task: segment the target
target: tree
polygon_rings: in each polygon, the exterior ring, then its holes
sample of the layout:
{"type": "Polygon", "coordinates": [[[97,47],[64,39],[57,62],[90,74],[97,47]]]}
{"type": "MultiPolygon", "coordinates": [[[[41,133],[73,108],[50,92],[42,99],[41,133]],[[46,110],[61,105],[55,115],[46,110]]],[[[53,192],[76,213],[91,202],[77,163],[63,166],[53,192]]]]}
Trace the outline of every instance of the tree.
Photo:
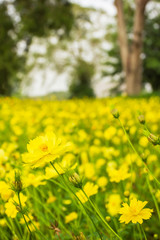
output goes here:
{"type": "Polygon", "coordinates": [[[66,0],[52,0],[54,1],[46,0],[26,0],[28,1],[20,0],[7,1],[9,2],[1,1],[0,4],[0,14],[1,18],[0,25],[0,49],[1,53],[0,58],[0,95],[10,95],[13,89],[17,88],[18,83],[20,79],[17,74],[25,67],[25,59],[27,58],[27,54],[29,50],[29,47],[34,37],[44,38],[49,35],[54,34],[59,37],[59,41],[60,40],[65,37],[68,37],[71,29],[74,22],[74,16],[72,12],[72,5],[66,0]],[[18,43],[22,41],[25,42],[26,46],[23,53],[20,55],[18,52],[18,43]],[[9,14],[8,7],[12,7],[15,12],[12,18],[9,14]],[[13,18],[18,17],[17,21],[13,18]]]}
{"type": "Polygon", "coordinates": [[[15,27],[12,19],[9,15],[7,10],[7,6],[4,2],[0,4],[0,14],[1,18],[0,25],[0,73],[0,95],[10,95],[12,91],[16,88],[19,81],[19,79],[17,76],[17,71],[20,71],[23,67],[25,61],[24,57],[18,55],[17,50],[17,37],[15,33],[15,27]]]}
{"type": "Polygon", "coordinates": [[[90,63],[87,62],[81,58],[77,59],[76,65],[75,65],[71,84],[69,90],[71,99],[72,98],[77,97],[75,98],[90,97],[94,97],[94,92],[91,86],[91,81],[94,74],[94,65],[90,63]]]}
{"type": "Polygon", "coordinates": [[[145,83],[147,82],[151,84],[153,90],[155,91],[159,91],[160,89],[160,39],[159,35],[160,31],[160,15],[159,13],[160,9],[160,5],[159,8],[154,9],[154,12],[152,9],[150,13],[152,17],[153,16],[153,12],[155,16],[150,19],[148,16],[145,23],[144,32],[144,39],[145,37],[143,51],[145,56],[143,62],[143,82],[145,83]]]}
{"type": "Polygon", "coordinates": [[[149,1],[150,0],[135,0],[136,5],[135,10],[134,22],[133,25],[132,40],[129,44],[124,16],[123,4],[123,0],[115,0],[115,5],[117,9],[117,15],[118,31],[119,37],[120,51],[120,55],[121,57],[123,70],[125,75],[126,85],[126,91],[128,95],[134,95],[139,94],[141,90],[142,76],[142,61],[141,56],[142,50],[144,22],[145,16],[145,10],[146,6],[149,1]]]}
{"type": "MultiPolygon", "coordinates": [[[[152,89],[157,91],[160,90],[160,67],[159,69],[160,63],[160,40],[159,36],[160,28],[160,17],[159,13],[160,9],[160,4],[158,5],[154,4],[146,13],[146,17],[144,25],[143,38],[143,43],[142,56],[143,54],[142,71],[143,77],[142,86],[147,83],[151,83],[152,89]]],[[[114,87],[111,89],[111,93],[116,94],[122,91],[121,87],[125,81],[125,77],[122,73],[123,68],[120,53],[120,48],[117,40],[118,38],[117,28],[116,28],[115,24],[111,24],[108,28],[108,33],[106,36],[106,40],[112,43],[112,47],[107,52],[108,57],[105,63],[112,71],[105,71],[103,76],[111,76],[114,87]]],[[[129,1],[125,1],[124,4],[125,20],[127,23],[126,28],[127,26],[127,35],[131,36],[133,21],[134,10],[134,6],[129,1]]],[[[129,39],[130,42],[133,39],[129,39]]]]}

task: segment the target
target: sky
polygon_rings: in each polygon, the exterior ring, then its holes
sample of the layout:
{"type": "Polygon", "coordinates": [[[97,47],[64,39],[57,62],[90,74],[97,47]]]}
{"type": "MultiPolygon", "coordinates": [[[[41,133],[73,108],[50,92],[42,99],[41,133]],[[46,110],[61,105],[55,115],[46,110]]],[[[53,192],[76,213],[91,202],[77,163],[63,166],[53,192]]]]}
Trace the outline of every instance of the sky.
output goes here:
{"type": "Polygon", "coordinates": [[[92,7],[96,9],[101,9],[105,11],[110,15],[112,15],[112,16],[116,14],[116,10],[113,3],[113,0],[69,0],[73,3],[79,4],[84,7],[92,7]]]}

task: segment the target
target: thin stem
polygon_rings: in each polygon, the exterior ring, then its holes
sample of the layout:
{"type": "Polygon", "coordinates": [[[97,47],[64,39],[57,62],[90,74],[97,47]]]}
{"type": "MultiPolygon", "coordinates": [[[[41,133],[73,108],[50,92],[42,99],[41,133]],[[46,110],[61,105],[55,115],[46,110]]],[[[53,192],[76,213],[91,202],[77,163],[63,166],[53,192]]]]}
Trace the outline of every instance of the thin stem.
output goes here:
{"type": "Polygon", "coordinates": [[[36,226],[29,216],[28,214],[27,216],[29,219],[31,223],[34,227],[37,232],[42,236],[43,236],[43,238],[47,240],[47,239],[43,234],[36,226]]]}
{"type": "Polygon", "coordinates": [[[159,186],[160,186],[160,182],[158,180],[147,166],[143,161],[141,157],[136,150],[131,142],[129,137],[120,119],[118,118],[120,124],[127,138],[128,142],[133,150],[141,161],[144,166],[154,179],[159,186]]]}
{"type": "MultiPolygon", "coordinates": [[[[63,177],[62,175],[63,181],[68,188],[70,192],[71,190],[71,192],[76,198],[80,203],[84,210],[87,215],[91,221],[101,240],[103,240],[100,233],[99,232],[99,231],[96,226],[94,222],[90,216],[87,212],[87,211],[84,206],[82,202],[80,200],[76,195],[74,192],[68,185],[63,177]]],[[[50,162],[52,166],[55,170],[59,176],[61,176],[56,168],[52,162],[50,162]]]]}
{"type": "Polygon", "coordinates": [[[159,220],[160,222],[160,212],[158,204],[156,199],[152,191],[153,191],[153,190],[150,184],[148,177],[146,178],[147,180],[148,187],[150,192],[155,205],[157,212],[159,220]]]}
{"type": "Polygon", "coordinates": [[[144,230],[141,224],[140,227],[141,229],[145,240],[147,240],[147,238],[144,230]]]}
{"type": "Polygon", "coordinates": [[[143,240],[142,233],[140,227],[140,225],[138,223],[137,226],[140,236],[140,239],[143,240]]]}
{"type": "Polygon", "coordinates": [[[104,224],[107,230],[109,229],[118,239],[122,240],[122,239],[110,226],[105,220],[103,216],[102,215],[99,210],[92,202],[83,189],[82,187],[82,191],[87,198],[89,202],[99,217],[104,224]]]}
{"type": "Polygon", "coordinates": [[[23,217],[28,230],[31,236],[32,236],[32,233],[29,227],[25,217],[23,213],[22,205],[21,202],[20,198],[20,194],[18,191],[18,198],[20,207],[21,213],[23,217]]]}

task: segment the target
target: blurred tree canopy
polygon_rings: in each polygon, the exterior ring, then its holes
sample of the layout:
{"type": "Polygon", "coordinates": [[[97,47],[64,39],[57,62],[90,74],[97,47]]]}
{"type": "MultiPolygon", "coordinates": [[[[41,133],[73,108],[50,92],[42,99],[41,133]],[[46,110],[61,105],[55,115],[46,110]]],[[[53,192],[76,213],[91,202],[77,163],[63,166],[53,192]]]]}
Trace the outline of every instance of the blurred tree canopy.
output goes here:
{"type": "Polygon", "coordinates": [[[150,83],[154,91],[159,91],[160,89],[160,7],[159,9],[155,9],[153,14],[155,14],[155,15],[152,19],[147,18],[145,26],[144,39],[144,46],[143,50],[144,54],[143,69],[143,82],[146,83],[150,83]]]}
{"type": "MultiPolygon", "coordinates": [[[[71,3],[70,3],[66,0],[51,0],[53,1],[47,0],[26,0],[28,1],[20,0],[14,0],[13,4],[16,10],[19,15],[21,20],[21,24],[19,24],[20,29],[20,33],[22,37],[35,37],[33,36],[44,37],[51,33],[49,32],[52,30],[56,31],[61,30],[60,36],[64,36],[68,35],[72,27],[74,20],[74,16],[73,16],[71,3]]],[[[58,34],[57,32],[55,33],[58,34]]]]}
{"type": "Polygon", "coordinates": [[[17,49],[17,40],[18,42],[17,36],[15,33],[15,28],[14,23],[12,19],[8,14],[8,12],[6,4],[2,3],[0,5],[0,58],[0,94],[5,95],[5,94],[10,95],[13,87],[13,83],[14,83],[14,87],[16,87],[16,82],[17,84],[19,80],[15,73],[21,69],[22,69],[24,63],[24,59],[22,56],[18,56],[17,49]]]}
{"type": "MultiPolygon", "coordinates": [[[[160,40],[159,36],[160,30],[160,19],[159,8],[153,8],[146,13],[146,17],[144,27],[143,36],[143,48],[141,57],[143,60],[142,66],[143,76],[143,83],[150,83],[153,90],[160,90],[160,67],[159,69],[160,63],[160,40]]],[[[107,51],[108,58],[105,64],[111,68],[107,71],[103,72],[103,76],[111,76],[115,86],[111,89],[111,93],[119,93],[122,91],[121,87],[125,80],[122,67],[122,63],[120,55],[120,50],[118,42],[118,34],[116,26],[113,24],[108,27],[108,33],[106,37],[108,41],[112,43],[111,49],[107,51]],[[116,80],[118,75],[118,81],[116,80]]],[[[132,34],[131,34],[133,23],[134,5],[127,1],[126,0],[124,6],[125,16],[125,20],[127,23],[127,33],[129,36],[129,43],[132,39],[132,34]]]]}
{"type": "Polygon", "coordinates": [[[9,2],[4,1],[0,2],[0,49],[1,53],[0,58],[0,95],[10,95],[17,85],[20,79],[17,77],[19,72],[23,70],[25,65],[25,61],[29,47],[32,41],[33,37],[45,37],[54,32],[59,38],[60,41],[63,37],[68,37],[73,24],[74,24],[74,16],[72,12],[72,5],[66,0],[26,0],[28,1],[20,0],[7,1],[9,2]],[[24,53],[18,54],[18,45],[20,41],[24,41],[26,45],[24,53]],[[9,13],[11,9],[13,13],[12,16],[9,13]]]}

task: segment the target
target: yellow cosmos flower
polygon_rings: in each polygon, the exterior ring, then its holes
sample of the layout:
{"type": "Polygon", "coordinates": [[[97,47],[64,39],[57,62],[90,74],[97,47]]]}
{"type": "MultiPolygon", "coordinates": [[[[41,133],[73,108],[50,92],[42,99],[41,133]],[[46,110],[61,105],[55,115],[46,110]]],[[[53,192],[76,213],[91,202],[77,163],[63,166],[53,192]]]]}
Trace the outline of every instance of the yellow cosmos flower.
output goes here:
{"type": "Polygon", "coordinates": [[[141,224],[143,223],[143,219],[147,220],[148,219],[151,217],[151,212],[152,214],[153,210],[148,208],[144,208],[144,207],[147,203],[147,201],[142,202],[134,198],[134,199],[131,200],[130,205],[130,207],[127,203],[123,203],[123,207],[120,209],[119,213],[122,214],[122,215],[119,220],[122,223],[128,224],[131,220],[132,222],[133,223],[137,223],[137,222],[141,224]]]}
{"type": "MultiPolygon", "coordinates": [[[[98,191],[98,186],[93,184],[94,183],[88,182],[87,182],[84,187],[83,189],[87,196],[89,197],[96,194],[98,191]]],[[[82,190],[79,190],[76,194],[78,198],[79,198],[82,203],[84,203],[88,201],[87,197],[85,195],[82,190]]]]}
{"type": "Polygon", "coordinates": [[[9,185],[3,181],[0,181],[0,195],[3,200],[8,200],[11,196],[13,193],[13,191],[11,190],[9,185]]]}
{"type": "Polygon", "coordinates": [[[36,168],[40,166],[43,166],[44,164],[54,160],[64,154],[68,149],[70,145],[70,143],[62,143],[61,139],[56,137],[56,135],[52,132],[50,132],[45,135],[46,136],[41,136],[37,137],[29,142],[28,146],[27,144],[28,153],[23,154],[23,161],[24,163],[29,165],[33,168],[36,168]]]}
{"type": "Polygon", "coordinates": [[[111,182],[117,182],[117,183],[130,177],[131,175],[132,174],[128,173],[128,168],[127,166],[123,166],[123,165],[118,169],[110,169],[108,172],[110,179],[111,182]]]}
{"type": "MultiPolygon", "coordinates": [[[[19,201],[17,195],[14,195],[14,197],[9,199],[10,200],[6,203],[5,204],[5,212],[8,217],[15,218],[18,212],[18,209],[16,208],[16,204],[19,205],[19,201]]],[[[21,202],[22,206],[25,206],[25,203],[27,199],[27,197],[21,193],[20,196],[21,198],[21,202]]]]}
{"type": "Polygon", "coordinates": [[[75,212],[73,212],[71,213],[65,217],[65,223],[68,223],[78,218],[78,214],[75,212]]]}
{"type": "Polygon", "coordinates": [[[114,216],[118,214],[120,209],[121,199],[120,195],[118,194],[111,194],[108,199],[108,203],[104,206],[107,208],[108,212],[111,216],[114,216]]]}
{"type": "Polygon", "coordinates": [[[8,217],[15,218],[18,212],[18,211],[15,205],[14,204],[12,199],[10,199],[5,205],[6,210],[5,211],[5,212],[8,217]]]}

